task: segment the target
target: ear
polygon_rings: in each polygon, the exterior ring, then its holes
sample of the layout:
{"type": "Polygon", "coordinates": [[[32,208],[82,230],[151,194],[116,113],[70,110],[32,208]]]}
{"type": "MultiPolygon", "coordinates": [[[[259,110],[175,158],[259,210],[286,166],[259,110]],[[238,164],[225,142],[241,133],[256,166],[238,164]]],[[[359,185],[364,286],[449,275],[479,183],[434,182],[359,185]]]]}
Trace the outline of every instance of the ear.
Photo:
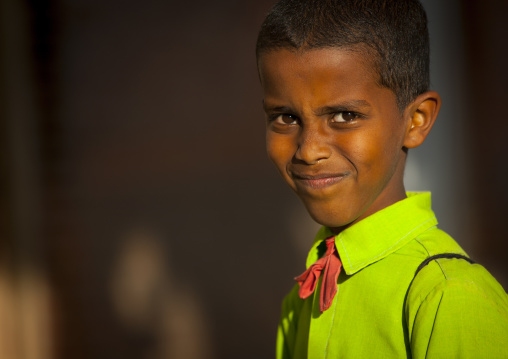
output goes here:
{"type": "Polygon", "coordinates": [[[436,91],[428,91],[418,96],[406,109],[405,116],[408,120],[408,126],[406,130],[406,134],[403,145],[407,148],[414,148],[420,146],[424,141],[432,128],[441,106],[441,97],[436,91]]]}

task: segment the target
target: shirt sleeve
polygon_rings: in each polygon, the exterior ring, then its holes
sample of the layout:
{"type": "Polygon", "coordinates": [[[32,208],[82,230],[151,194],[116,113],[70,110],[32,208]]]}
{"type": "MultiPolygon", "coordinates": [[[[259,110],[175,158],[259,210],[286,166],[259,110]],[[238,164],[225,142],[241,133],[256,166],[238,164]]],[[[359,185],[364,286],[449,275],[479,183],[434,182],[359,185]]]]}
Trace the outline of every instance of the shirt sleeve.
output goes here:
{"type": "Polygon", "coordinates": [[[298,287],[295,285],[290,293],[284,298],[281,308],[281,317],[279,323],[277,334],[276,351],[276,359],[288,359],[292,358],[292,348],[294,344],[296,333],[297,318],[294,316],[297,309],[296,300],[298,287]]]}
{"type": "MultiPolygon", "coordinates": [[[[477,264],[475,269],[463,272],[458,271],[449,273],[441,265],[438,271],[442,271],[440,280],[428,290],[418,293],[410,293],[408,299],[412,308],[405,310],[408,323],[410,345],[413,358],[508,358],[508,302],[506,294],[502,288],[489,273],[477,264]],[[455,273],[466,273],[456,276],[455,273]]],[[[420,280],[420,290],[430,283],[421,283],[427,279],[431,279],[436,283],[432,273],[420,280]]],[[[462,266],[472,266],[461,262],[462,266]]]]}
{"type": "Polygon", "coordinates": [[[296,283],[292,290],[284,299],[282,306],[281,317],[278,328],[276,350],[276,359],[285,359],[289,358],[294,359],[307,358],[307,348],[309,332],[309,328],[312,310],[312,297],[302,301],[298,293],[299,287],[296,283]]]}

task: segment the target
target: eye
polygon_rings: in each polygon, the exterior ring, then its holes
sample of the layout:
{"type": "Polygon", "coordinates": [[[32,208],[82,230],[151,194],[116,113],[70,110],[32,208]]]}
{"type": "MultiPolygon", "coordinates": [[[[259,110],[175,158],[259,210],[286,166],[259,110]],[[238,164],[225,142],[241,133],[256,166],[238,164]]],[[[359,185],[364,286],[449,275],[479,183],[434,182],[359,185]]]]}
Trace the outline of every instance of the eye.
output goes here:
{"type": "Polygon", "coordinates": [[[272,121],[278,124],[289,125],[293,125],[297,124],[298,119],[296,116],[288,114],[279,114],[274,117],[272,121]]]}
{"type": "Polygon", "coordinates": [[[343,112],[336,113],[332,118],[332,122],[350,122],[358,118],[359,116],[356,112],[350,111],[341,111],[343,112]]]}

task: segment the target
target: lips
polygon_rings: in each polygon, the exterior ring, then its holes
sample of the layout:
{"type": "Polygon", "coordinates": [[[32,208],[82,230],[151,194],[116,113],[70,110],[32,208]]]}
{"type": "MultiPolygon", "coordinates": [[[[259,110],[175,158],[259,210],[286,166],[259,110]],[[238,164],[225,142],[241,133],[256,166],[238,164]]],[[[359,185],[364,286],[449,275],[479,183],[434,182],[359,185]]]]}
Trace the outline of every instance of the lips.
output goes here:
{"type": "Polygon", "coordinates": [[[295,182],[300,184],[306,187],[314,189],[323,189],[331,186],[341,181],[345,178],[347,174],[343,173],[336,174],[328,173],[322,173],[313,175],[301,173],[291,173],[293,178],[295,182]]]}

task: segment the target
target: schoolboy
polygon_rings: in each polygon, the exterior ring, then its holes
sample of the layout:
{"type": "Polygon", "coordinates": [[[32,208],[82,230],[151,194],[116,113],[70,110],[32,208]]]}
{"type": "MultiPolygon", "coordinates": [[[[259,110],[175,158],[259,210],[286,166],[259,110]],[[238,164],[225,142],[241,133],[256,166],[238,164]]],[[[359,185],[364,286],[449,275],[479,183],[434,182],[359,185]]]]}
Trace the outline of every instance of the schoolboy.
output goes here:
{"type": "Polygon", "coordinates": [[[429,90],[429,52],[427,22],[423,8],[417,0],[282,0],[275,5],[263,23],[257,42],[258,69],[264,94],[264,108],[267,115],[267,152],[284,179],[301,199],[314,220],[323,225],[308,256],[306,273],[296,278],[298,282],[283,303],[277,343],[277,358],[495,358],[508,357],[508,301],[505,291],[481,265],[473,264],[455,241],[436,227],[437,221],[430,207],[430,194],[406,194],[403,183],[403,173],[408,149],[419,146],[427,136],[439,111],[441,100],[438,93],[429,90]]]}

